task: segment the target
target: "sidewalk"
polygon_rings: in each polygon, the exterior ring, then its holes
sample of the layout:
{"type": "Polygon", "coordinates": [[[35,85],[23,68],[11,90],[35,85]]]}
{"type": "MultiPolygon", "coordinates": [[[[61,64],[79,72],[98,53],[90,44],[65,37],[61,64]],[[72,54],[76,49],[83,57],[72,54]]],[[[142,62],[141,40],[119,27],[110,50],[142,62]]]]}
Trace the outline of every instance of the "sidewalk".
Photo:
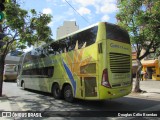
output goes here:
{"type": "Polygon", "coordinates": [[[0,111],[12,111],[11,104],[7,97],[8,96],[2,95],[4,96],[0,97],[0,111]]]}
{"type": "MultiPolygon", "coordinates": [[[[130,96],[137,97],[139,97],[140,99],[140,97],[152,99],[160,101],[160,81],[157,81],[149,79],[148,80],[140,81],[140,89],[145,91],[147,92],[141,93],[131,93],[130,96]]],[[[135,82],[135,78],[133,81],[133,88],[132,91],[134,88],[135,82]]]]}

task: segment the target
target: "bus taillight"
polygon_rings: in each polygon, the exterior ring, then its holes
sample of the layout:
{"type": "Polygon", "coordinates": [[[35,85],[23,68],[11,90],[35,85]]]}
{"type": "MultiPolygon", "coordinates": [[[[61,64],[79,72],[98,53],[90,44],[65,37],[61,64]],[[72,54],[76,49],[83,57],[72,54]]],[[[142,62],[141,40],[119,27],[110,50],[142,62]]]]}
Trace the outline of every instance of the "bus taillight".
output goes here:
{"type": "Polygon", "coordinates": [[[108,78],[108,70],[106,69],[103,70],[102,79],[102,83],[101,84],[106,87],[111,88],[108,78]]]}

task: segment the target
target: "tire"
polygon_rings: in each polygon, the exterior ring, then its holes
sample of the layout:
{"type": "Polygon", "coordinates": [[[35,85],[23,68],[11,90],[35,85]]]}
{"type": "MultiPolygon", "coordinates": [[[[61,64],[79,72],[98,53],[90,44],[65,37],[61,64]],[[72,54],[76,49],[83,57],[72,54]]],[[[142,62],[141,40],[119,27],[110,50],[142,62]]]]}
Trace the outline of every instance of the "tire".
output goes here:
{"type": "Polygon", "coordinates": [[[61,92],[60,88],[58,84],[54,84],[52,88],[52,94],[55,99],[60,99],[61,97],[61,92]]]}
{"type": "Polygon", "coordinates": [[[22,85],[22,89],[25,90],[25,83],[23,81],[22,85]]]}
{"type": "Polygon", "coordinates": [[[64,97],[65,101],[72,103],[74,100],[72,88],[70,85],[66,85],[64,89],[64,97]]]}

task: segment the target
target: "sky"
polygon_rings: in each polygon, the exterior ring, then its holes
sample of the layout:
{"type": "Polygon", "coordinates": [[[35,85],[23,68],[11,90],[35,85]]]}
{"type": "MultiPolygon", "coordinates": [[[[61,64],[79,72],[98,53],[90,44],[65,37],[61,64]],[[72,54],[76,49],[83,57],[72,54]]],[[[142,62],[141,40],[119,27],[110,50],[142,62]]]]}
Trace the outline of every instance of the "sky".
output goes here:
{"type": "Polygon", "coordinates": [[[22,8],[29,11],[30,9],[34,9],[38,12],[39,12],[52,15],[52,19],[51,23],[47,24],[51,27],[52,33],[52,38],[55,39],[56,39],[56,31],[59,26],[62,26],[64,21],[76,21],[76,22],[79,27],[79,29],[81,29],[96,23],[102,21],[104,21],[112,23],[116,23],[116,19],[115,17],[118,10],[116,5],[116,1],[118,0],[22,0],[21,4],[20,4],[22,8]],[[74,8],[74,9],[72,8],[73,6],[74,8]]]}

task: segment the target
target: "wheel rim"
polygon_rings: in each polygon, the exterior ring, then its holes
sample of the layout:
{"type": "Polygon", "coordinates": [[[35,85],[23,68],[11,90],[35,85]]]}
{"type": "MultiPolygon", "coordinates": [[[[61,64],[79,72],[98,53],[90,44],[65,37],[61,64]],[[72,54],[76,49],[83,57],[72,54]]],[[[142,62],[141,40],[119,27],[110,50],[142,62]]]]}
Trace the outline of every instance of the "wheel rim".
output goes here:
{"type": "Polygon", "coordinates": [[[55,96],[59,96],[60,92],[60,91],[58,87],[57,86],[54,90],[54,92],[55,96]]]}
{"type": "Polygon", "coordinates": [[[59,87],[56,83],[53,87],[53,92],[52,90],[53,94],[53,97],[57,99],[60,99],[61,97],[61,92],[59,87]]]}
{"type": "Polygon", "coordinates": [[[67,89],[69,90],[66,90],[65,95],[66,98],[70,98],[72,95],[72,94],[71,90],[67,89]]]}
{"type": "Polygon", "coordinates": [[[74,100],[72,90],[71,86],[67,86],[65,87],[64,96],[65,100],[69,102],[73,102],[73,98],[74,100]]]}

